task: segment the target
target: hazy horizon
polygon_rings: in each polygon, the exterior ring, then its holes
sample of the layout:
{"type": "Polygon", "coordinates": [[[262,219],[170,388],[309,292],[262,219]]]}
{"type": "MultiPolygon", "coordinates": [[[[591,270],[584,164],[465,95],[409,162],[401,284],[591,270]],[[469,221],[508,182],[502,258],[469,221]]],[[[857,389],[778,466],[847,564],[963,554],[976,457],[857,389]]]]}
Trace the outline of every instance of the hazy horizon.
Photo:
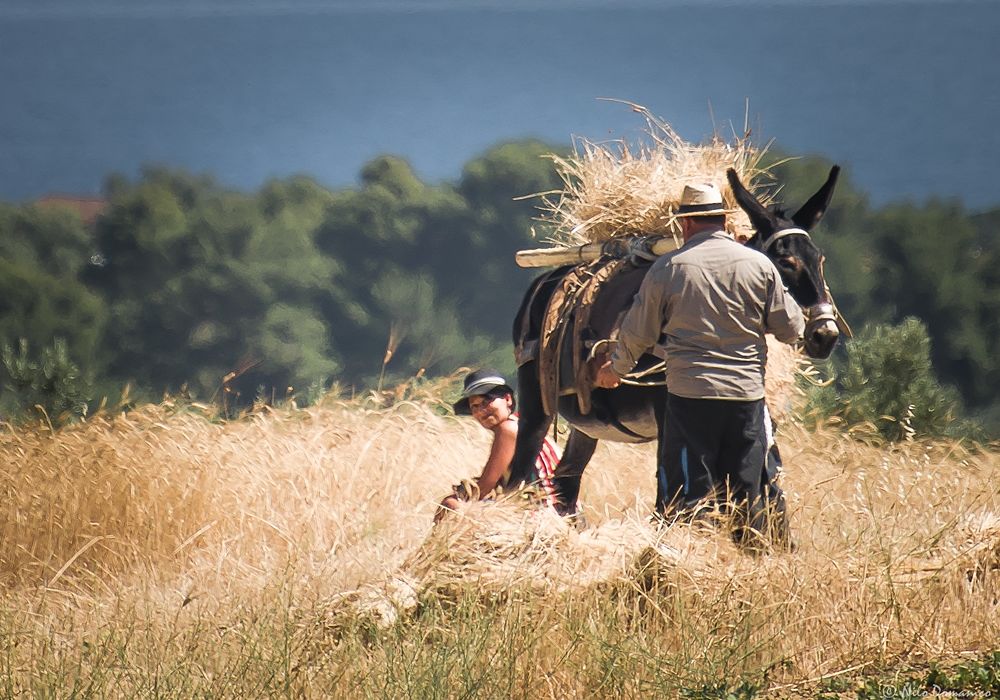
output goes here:
{"type": "Polygon", "coordinates": [[[519,12],[530,11],[604,9],[656,10],[669,8],[810,6],[939,5],[974,4],[985,0],[92,0],[85,2],[74,0],[8,0],[0,9],[0,19],[32,18],[137,17],[161,17],[244,16],[258,14],[331,14],[347,12],[396,12],[479,11],[483,10],[519,12]]]}

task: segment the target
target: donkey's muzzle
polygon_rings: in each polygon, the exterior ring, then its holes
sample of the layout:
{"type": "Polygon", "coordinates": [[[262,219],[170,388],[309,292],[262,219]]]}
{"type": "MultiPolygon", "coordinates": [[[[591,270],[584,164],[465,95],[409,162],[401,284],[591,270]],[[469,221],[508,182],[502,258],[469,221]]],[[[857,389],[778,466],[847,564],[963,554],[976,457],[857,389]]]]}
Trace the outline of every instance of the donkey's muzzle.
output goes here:
{"type": "Polygon", "coordinates": [[[816,359],[824,359],[830,356],[840,335],[835,307],[829,303],[818,303],[806,309],[806,321],[804,335],[804,345],[806,354],[810,357],[816,359]]]}

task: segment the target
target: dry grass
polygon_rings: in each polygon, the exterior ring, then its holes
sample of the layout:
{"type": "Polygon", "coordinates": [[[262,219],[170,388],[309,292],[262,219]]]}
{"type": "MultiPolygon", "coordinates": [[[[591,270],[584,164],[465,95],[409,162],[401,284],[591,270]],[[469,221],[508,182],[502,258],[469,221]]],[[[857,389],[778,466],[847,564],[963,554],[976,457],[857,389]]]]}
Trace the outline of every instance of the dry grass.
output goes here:
{"type": "Polygon", "coordinates": [[[809,432],[787,421],[779,437],[787,464],[785,479],[799,551],[790,555],[754,558],[737,551],[723,534],[677,525],[658,532],[645,521],[654,488],[651,446],[601,445],[586,477],[583,495],[591,528],[581,532],[515,502],[474,505],[443,528],[430,525],[436,502],[453,482],[477,472],[489,437],[471,422],[439,414],[436,400],[405,401],[379,409],[369,400],[329,400],[316,408],[261,412],[230,424],[213,422],[189,409],[151,407],[51,434],[47,429],[8,430],[0,438],[4,503],[0,565],[4,588],[0,695],[93,692],[96,696],[297,694],[350,696],[418,693],[425,687],[478,687],[487,697],[543,691],[557,697],[604,695],[596,662],[614,650],[614,678],[637,693],[746,677],[778,694],[804,692],[832,673],[995,649],[1000,627],[996,592],[1000,562],[1000,457],[946,442],[878,446],[831,431],[809,432]],[[490,685],[514,672],[518,687],[490,685]],[[478,672],[474,660],[480,653],[493,660],[478,672]],[[525,653],[503,650],[524,644],[525,653]]]}

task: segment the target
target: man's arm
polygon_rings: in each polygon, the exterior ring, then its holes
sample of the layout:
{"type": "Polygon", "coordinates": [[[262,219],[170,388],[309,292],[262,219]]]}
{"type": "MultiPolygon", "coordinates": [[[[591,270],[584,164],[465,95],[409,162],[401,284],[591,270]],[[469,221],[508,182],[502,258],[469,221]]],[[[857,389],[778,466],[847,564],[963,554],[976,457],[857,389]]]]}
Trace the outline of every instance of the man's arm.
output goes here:
{"type": "Polygon", "coordinates": [[[609,389],[617,386],[618,380],[629,372],[636,364],[640,356],[652,348],[662,332],[665,315],[666,291],[663,267],[654,267],[645,277],[636,296],[619,329],[618,341],[609,360],[599,369],[595,384],[609,389]]]}
{"type": "Polygon", "coordinates": [[[801,308],[784,286],[778,272],[774,269],[769,284],[770,290],[765,321],[765,330],[771,333],[780,341],[786,343],[794,343],[802,338],[805,325],[801,308]]]}

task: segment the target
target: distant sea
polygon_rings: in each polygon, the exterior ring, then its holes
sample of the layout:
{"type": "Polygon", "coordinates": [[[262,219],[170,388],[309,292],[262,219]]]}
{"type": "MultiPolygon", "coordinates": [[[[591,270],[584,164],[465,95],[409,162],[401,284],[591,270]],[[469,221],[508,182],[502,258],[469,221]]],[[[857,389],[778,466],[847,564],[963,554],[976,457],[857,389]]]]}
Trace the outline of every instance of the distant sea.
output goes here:
{"type": "Polygon", "coordinates": [[[462,8],[461,3],[372,3],[215,3],[209,13],[196,3],[145,2],[104,5],[52,1],[0,8],[0,200],[21,201],[49,193],[98,194],[105,176],[116,171],[134,178],[143,164],[163,164],[211,174],[228,187],[251,190],[269,179],[304,172],[332,189],[353,185],[364,162],[383,152],[403,156],[430,182],[457,180],[463,164],[497,142],[533,136],[563,147],[573,138],[634,138],[644,123],[624,105],[597,99],[616,98],[643,104],[690,140],[743,129],[746,115],[759,143],[772,139],[794,154],[818,153],[844,165],[847,175],[877,203],[953,196],[974,210],[1000,205],[1000,2],[877,2],[782,4],[760,2],[665,5],[591,2],[583,9],[536,9],[522,1],[514,9],[462,8]]]}

